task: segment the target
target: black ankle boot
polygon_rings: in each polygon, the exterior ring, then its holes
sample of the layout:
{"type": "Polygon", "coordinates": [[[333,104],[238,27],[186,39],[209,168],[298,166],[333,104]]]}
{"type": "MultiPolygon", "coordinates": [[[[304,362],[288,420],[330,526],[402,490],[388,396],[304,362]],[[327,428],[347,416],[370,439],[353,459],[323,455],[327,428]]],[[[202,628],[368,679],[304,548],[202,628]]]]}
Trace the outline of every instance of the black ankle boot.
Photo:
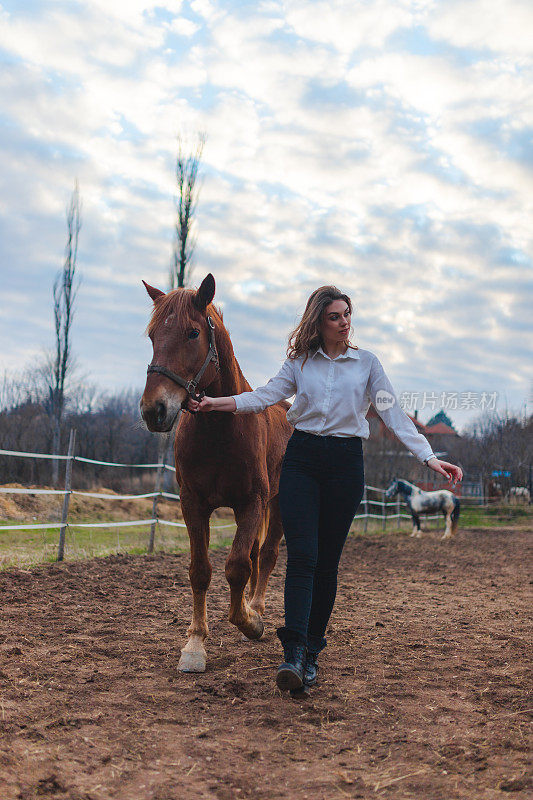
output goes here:
{"type": "Polygon", "coordinates": [[[304,670],[306,649],[305,644],[299,643],[289,643],[284,645],[284,661],[278,669],[276,679],[277,686],[282,690],[292,690],[301,688],[303,684],[304,670]]]}
{"type": "Polygon", "coordinates": [[[315,685],[317,681],[318,665],[317,660],[319,654],[307,651],[304,666],[303,683],[301,688],[290,691],[291,697],[295,699],[307,699],[311,694],[310,689],[315,685]]]}
{"type": "Polygon", "coordinates": [[[306,646],[304,642],[299,641],[293,633],[284,628],[281,628],[276,632],[282,643],[284,652],[284,660],[278,669],[276,679],[277,686],[282,690],[294,690],[302,687],[304,674],[306,653],[306,646]]]}
{"type": "Polygon", "coordinates": [[[307,651],[304,669],[303,683],[307,686],[310,687],[315,685],[317,681],[318,665],[318,653],[307,651]]]}

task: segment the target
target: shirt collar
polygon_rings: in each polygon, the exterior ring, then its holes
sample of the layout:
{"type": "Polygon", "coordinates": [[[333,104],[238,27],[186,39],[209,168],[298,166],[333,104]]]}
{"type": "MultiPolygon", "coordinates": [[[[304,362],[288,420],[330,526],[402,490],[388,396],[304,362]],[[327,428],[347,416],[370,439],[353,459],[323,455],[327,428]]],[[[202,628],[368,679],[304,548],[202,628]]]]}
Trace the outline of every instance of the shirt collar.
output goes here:
{"type": "MultiPolygon", "coordinates": [[[[355,360],[360,359],[360,355],[358,350],[348,347],[346,353],[333,360],[342,360],[350,358],[355,360]]],[[[311,353],[311,358],[315,358],[317,354],[321,354],[325,358],[328,360],[332,360],[326,355],[321,346],[319,346],[316,350],[311,353]]]]}

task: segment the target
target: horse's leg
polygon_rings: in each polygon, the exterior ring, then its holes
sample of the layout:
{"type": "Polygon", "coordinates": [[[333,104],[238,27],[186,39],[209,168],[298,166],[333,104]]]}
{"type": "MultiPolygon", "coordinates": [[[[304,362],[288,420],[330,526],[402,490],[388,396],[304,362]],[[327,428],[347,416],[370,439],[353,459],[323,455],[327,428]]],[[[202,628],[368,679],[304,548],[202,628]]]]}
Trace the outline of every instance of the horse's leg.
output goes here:
{"type": "Polygon", "coordinates": [[[451,517],[453,510],[453,505],[451,509],[444,509],[443,513],[445,518],[445,528],[443,536],[440,538],[445,539],[451,538],[452,521],[451,517]]]}
{"type": "Polygon", "coordinates": [[[189,569],[189,573],[193,596],[193,611],[191,624],[188,629],[188,642],[181,651],[178,669],[185,672],[205,672],[207,654],[203,643],[208,635],[207,610],[206,596],[210,582],[212,570],[208,555],[209,539],[209,513],[207,509],[199,510],[196,501],[188,502],[182,495],[182,509],[187,528],[190,541],[191,560],[189,569]]]}
{"type": "Polygon", "coordinates": [[[225,572],[230,588],[230,602],[229,619],[248,639],[260,639],[263,633],[264,626],[260,615],[248,605],[244,595],[244,591],[252,572],[252,564],[250,556],[254,544],[258,537],[265,510],[263,503],[257,498],[243,508],[234,508],[235,517],[237,524],[237,528],[232,547],[225,566],[225,572]]]}
{"type": "Polygon", "coordinates": [[[278,498],[277,496],[270,501],[267,511],[268,523],[267,534],[260,550],[259,559],[259,575],[254,595],[251,601],[251,607],[261,615],[263,615],[265,608],[265,597],[268,581],[271,573],[276,563],[278,555],[280,542],[283,536],[283,530],[278,498]]]}
{"type": "Polygon", "coordinates": [[[421,538],[422,534],[420,523],[420,516],[412,511],[411,513],[413,521],[413,529],[411,537],[421,538]]]}
{"type": "Polygon", "coordinates": [[[254,542],[250,555],[251,565],[251,573],[249,581],[249,593],[248,595],[250,599],[254,596],[256,589],[259,571],[259,556],[260,546],[259,535],[254,542]]]}

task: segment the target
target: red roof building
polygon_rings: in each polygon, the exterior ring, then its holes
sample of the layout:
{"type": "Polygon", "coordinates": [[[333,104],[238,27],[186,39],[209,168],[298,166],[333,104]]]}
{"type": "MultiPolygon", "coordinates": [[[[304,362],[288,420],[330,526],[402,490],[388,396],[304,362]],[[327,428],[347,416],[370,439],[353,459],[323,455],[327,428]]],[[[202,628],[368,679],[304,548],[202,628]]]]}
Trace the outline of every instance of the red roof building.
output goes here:
{"type": "MultiPolygon", "coordinates": [[[[460,438],[458,433],[451,427],[442,422],[436,424],[431,426],[426,426],[417,419],[418,411],[414,416],[407,414],[414,424],[419,432],[424,435],[432,446],[435,452],[447,452],[450,445],[451,440],[460,438]]],[[[370,441],[378,441],[384,439],[394,440],[396,437],[387,427],[375,409],[371,404],[366,417],[369,423],[370,431],[370,441]]]]}

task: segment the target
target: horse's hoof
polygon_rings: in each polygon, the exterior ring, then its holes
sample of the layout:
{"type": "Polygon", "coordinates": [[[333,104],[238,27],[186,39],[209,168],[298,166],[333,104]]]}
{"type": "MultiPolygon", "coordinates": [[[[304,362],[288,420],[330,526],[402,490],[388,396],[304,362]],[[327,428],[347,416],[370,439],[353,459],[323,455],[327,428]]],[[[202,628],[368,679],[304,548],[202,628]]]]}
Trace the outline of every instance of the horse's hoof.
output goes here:
{"type": "Polygon", "coordinates": [[[200,673],[205,672],[206,666],[206,657],[201,653],[182,651],[181,656],[177,667],[178,671],[192,673],[200,673]]]}
{"type": "Polygon", "coordinates": [[[243,642],[256,641],[258,641],[264,638],[264,629],[263,627],[263,631],[260,636],[255,636],[251,637],[241,632],[241,637],[240,637],[243,642]]]}
{"type": "Polygon", "coordinates": [[[259,640],[263,637],[265,627],[263,621],[259,615],[257,615],[257,620],[256,620],[248,625],[240,628],[244,640],[250,640],[254,641],[259,640]]]}

